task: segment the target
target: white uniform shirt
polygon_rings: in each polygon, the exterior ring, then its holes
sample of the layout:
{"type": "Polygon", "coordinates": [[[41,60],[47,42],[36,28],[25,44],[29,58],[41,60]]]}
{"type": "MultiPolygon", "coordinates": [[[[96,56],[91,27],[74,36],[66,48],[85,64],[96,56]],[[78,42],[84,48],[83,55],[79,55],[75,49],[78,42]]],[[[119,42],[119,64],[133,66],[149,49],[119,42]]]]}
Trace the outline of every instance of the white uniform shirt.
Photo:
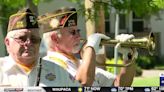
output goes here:
{"type": "MultiPolygon", "coordinates": [[[[113,81],[114,81],[116,76],[102,69],[98,68],[96,68],[95,77],[95,82],[94,80],[93,86],[101,86],[108,87],[113,85],[113,81]]],[[[61,60],[67,64],[67,68],[66,69],[68,72],[69,73],[74,77],[75,77],[77,70],[77,66],[73,63],[72,63],[70,59],[69,59],[65,56],[60,53],[56,52],[50,52],[50,51],[46,54],[48,55],[43,58],[46,59],[47,59],[51,57],[55,57],[57,59],[55,60],[50,60],[50,61],[55,63],[61,66],[61,64],[57,62],[56,61],[60,59],[61,60]]],[[[79,59],[78,64],[82,63],[82,60],[80,60],[79,59]]]]}
{"type": "MultiPolygon", "coordinates": [[[[0,58],[0,86],[7,86],[24,87],[35,86],[36,84],[38,73],[40,66],[39,62],[37,65],[38,66],[35,66],[29,74],[26,74],[15,62],[10,56],[6,56],[8,57],[0,58]]],[[[52,87],[56,87],[60,86],[67,87],[80,85],[80,83],[72,79],[71,78],[69,73],[65,70],[59,66],[51,62],[48,62],[44,60],[42,60],[41,65],[42,65],[41,68],[40,81],[39,86],[52,87]]]]}

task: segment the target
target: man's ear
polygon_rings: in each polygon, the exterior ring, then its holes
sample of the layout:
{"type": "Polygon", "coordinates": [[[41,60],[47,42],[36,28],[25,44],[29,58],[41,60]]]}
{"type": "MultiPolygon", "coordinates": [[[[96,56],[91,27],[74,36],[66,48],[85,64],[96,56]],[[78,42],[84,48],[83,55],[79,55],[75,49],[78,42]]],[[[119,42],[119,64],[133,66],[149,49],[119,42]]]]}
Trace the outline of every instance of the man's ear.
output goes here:
{"type": "Polygon", "coordinates": [[[9,38],[5,38],[4,41],[6,48],[6,49],[9,54],[10,50],[10,42],[9,38]]]}
{"type": "Polygon", "coordinates": [[[9,38],[5,38],[4,41],[5,45],[8,46],[10,45],[9,38]]]}
{"type": "Polygon", "coordinates": [[[57,33],[56,35],[55,33],[51,35],[51,40],[56,43],[58,43],[58,39],[59,39],[57,35],[57,33]]]}

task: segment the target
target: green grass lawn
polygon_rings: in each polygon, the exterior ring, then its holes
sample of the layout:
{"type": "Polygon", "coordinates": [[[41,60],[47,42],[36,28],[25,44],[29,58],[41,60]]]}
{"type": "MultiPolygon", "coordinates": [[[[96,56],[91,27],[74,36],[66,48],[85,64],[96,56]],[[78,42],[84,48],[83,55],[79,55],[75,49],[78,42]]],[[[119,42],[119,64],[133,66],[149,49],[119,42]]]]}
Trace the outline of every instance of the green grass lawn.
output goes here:
{"type": "Polygon", "coordinates": [[[134,78],[132,85],[132,86],[137,87],[150,86],[159,86],[160,82],[158,81],[160,80],[159,76],[157,77],[150,77],[144,78],[146,77],[142,78],[144,77],[138,77],[134,78]]]}
{"type": "MultiPolygon", "coordinates": [[[[140,87],[149,86],[147,87],[152,86],[159,86],[160,84],[159,79],[160,81],[160,79],[159,75],[156,75],[156,77],[135,77],[132,84],[133,87],[140,87]]],[[[108,71],[112,73],[114,73],[114,67],[107,66],[106,68],[107,70],[108,71]]],[[[154,68],[155,69],[160,70],[164,70],[164,65],[159,65],[154,68]]],[[[107,60],[106,63],[109,64],[107,63],[111,64],[114,64],[114,59],[110,60],[107,60]]],[[[118,62],[120,64],[123,62],[119,59],[118,62]]],[[[117,69],[119,73],[120,68],[118,67],[117,69]]]]}

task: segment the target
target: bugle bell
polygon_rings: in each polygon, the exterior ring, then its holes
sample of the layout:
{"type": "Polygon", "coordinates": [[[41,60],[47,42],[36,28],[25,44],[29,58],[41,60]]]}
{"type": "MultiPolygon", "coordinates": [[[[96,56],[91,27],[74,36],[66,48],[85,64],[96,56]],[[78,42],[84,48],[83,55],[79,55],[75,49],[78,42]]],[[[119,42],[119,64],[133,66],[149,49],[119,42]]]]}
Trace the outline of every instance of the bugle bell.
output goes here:
{"type": "Polygon", "coordinates": [[[120,44],[122,48],[123,47],[127,47],[138,48],[147,49],[148,50],[150,55],[153,55],[155,50],[155,37],[153,33],[151,33],[153,32],[149,33],[149,35],[145,37],[139,38],[134,38],[124,42],[120,42],[120,41],[114,39],[104,40],[101,41],[101,44],[104,45],[114,46],[118,43],[122,43],[120,44]]]}

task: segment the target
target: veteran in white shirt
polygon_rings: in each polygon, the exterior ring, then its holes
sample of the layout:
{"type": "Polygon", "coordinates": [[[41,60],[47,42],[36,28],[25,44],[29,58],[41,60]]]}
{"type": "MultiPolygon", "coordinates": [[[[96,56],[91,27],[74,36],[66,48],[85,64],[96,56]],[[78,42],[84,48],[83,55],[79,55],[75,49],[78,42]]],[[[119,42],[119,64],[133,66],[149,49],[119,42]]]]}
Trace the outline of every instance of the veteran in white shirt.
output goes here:
{"type": "MultiPolygon", "coordinates": [[[[104,70],[95,67],[96,61],[95,59],[96,55],[97,51],[98,52],[100,47],[100,43],[102,39],[109,39],[111,38],[103,34],[98,33],[94,33],[90,35],[87,39],[86,45],[81,49],[80,44],[80,40],[81,38],[79,30],[77,26],[77,12],[75,8],[66,7],[57,10],[54,12],[44,14],[46,15],[40,16],[39,22],[42,24],[43,32],[44,30],[43,39],[46,46],[47,44],[47,50],[48,48],[47,54],[43,59],[50,62],[53,62],[61,67],[67,71],[73,78],[81,83],[81,85],[86,86],[107,86],[105,87],[114,86],[129,86],[132,84],[133,78],[135,74],[135,66],[134,62],[131,66],[123,68],[122,68],[120,73],[117,76],[110,73],[104,70]],[[80,61],[74,54],[79,52],[80,51],[82,52],[80,61]]],[[[119,48],[119,52],[123,55],[124,63],[128,63],[132,59],[128,57],[128,53],[132,54],[132,58],[134,56],[133,50],[130,48],[119,48]]],[[[131,35],[125,34],[127,35],[120,35],[116,38],[121,41],[125,41],[130,39],[134,37],[135,36],[131,35]]]]}
{"type": "Polygon", "coordinates": [[[80,86],[79,82],[72,79],[67,71],[55,64],[50,62],[46,62],[40,58],[39,57],[39,48],[41,40],[41,38],[37,21],[36,16],[32,13],[30,9],[25,8],[10,16],[7,35],[5,38],[5,43],[9,56],[3,57],[0,58],[0,86],[23,87],[39,86],[50,87],[57,87],[61,86],[65,87],[72,86],[80,86]]]}

